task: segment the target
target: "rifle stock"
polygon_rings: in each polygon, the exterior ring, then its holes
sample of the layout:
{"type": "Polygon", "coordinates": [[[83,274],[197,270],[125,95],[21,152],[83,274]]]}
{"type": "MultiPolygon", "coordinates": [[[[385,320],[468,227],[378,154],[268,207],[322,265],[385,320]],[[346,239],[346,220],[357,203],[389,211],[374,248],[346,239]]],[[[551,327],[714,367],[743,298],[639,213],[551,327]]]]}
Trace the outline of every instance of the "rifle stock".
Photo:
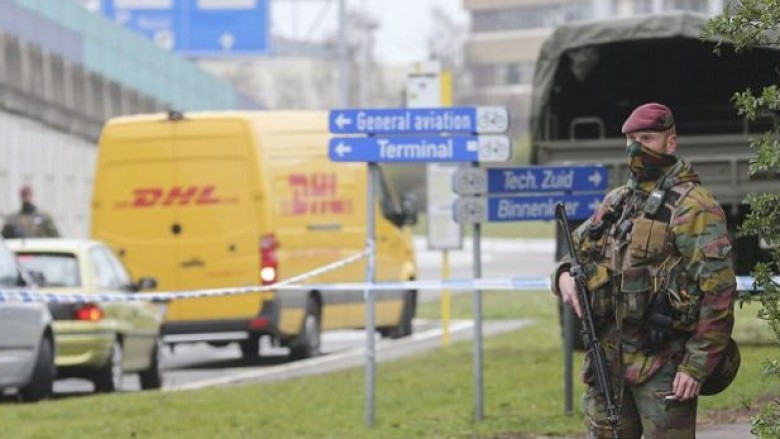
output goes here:
{"type": "Polygon", "coordinates": [[[563,203],[556,204],[555,215],[563,230],[563,238],[566,242],[571,261],[569,272],[574,278],[582,311],[582,323],[581,334],[584,345],[590,358],[598,390],[604,397],[608,421],[612,427],[613,437],[618,438],[617,429],[620,417],[618,409],[615,403],[604,351],[597,337],[590,301],[590,293],[587,286],[587,277],[580,265],[576,250],[574,246],[566,213],[563,203]]]}

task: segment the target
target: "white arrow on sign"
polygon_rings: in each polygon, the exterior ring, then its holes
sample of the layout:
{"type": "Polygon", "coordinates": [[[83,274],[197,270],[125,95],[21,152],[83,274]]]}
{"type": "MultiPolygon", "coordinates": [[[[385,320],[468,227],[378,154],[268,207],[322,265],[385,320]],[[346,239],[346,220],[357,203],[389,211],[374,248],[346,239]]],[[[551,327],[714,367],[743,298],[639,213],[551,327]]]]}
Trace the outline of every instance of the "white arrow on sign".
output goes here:
{"type": "Polygon", "coordinates": [[[352,122],[350,118],[345,117],[344,113],[339,113],[335,121],[336,125],[340,128],[338,129],[343,129],[344,125],[348,125],[352,122]]]}
{"type": "Polygon", "coordinates": [[[597,210],[601,203],[600,202],[598,199],[594,199],[589,205],[589,208],[594,212],[597,210]]]}
{"type": "Polygon", "coordinates": [[[602,180],[601,173],[597,172],[599,171],[594,171],[594,173],[588,177],[588,181],[590,181],[596,187],[600,186],[599,185],[602,180]]]}
{"type": "Polygon", "coordinates": [[[231,50],[236,41],[235,36],[231,33],[223,33],[220,37],[219,39],[222,49],[226,51],[231,50]]]}
{"type": "Polygon", "coordinates": [[[338,142],[340,143],[336,146],[335,151],[338,155],[339,157],[343,157],[345,153],[346,154],[352,152],[352,147],[342,142],[338,142]]]}

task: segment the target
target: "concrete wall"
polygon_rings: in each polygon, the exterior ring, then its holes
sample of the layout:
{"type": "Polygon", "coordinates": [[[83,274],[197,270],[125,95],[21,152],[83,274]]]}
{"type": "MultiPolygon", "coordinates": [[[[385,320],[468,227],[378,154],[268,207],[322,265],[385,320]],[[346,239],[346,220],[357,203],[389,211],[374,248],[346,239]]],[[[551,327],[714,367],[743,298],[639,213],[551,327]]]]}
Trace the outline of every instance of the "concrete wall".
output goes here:
{"type": "Polygon", "coordinates": [[[83,238],[89,235],[89,216],[97,150],[94,143],[72,134],[67,134],[42,122],[0,110],[0,214],[6,215],[20,209],[19,189],[24,183],[33,186],[35,203],[43,210],[51,213],[62,236],[83,238]]]}

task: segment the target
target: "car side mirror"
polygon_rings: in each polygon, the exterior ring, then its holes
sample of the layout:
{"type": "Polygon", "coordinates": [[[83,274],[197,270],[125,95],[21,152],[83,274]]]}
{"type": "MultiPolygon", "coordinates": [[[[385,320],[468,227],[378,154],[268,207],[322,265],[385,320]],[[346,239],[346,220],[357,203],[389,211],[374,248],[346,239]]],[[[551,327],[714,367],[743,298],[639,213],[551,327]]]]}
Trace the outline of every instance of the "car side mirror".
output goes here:
{"type": "Polygon", "coordinates": [[[139,291],[153,289],[157,287],[157,283],[156,278],[150,277],[141,277],[138,281],[134,286],[133,291],[139,291]]]}
{"type": "Polygon", "coordinates": [[[418,220],[418,212],[419,208],[417,196],[413,192],[408,192],[403,195],[402,202],[403,224],[408,225],[415,225],[418,220]]]}

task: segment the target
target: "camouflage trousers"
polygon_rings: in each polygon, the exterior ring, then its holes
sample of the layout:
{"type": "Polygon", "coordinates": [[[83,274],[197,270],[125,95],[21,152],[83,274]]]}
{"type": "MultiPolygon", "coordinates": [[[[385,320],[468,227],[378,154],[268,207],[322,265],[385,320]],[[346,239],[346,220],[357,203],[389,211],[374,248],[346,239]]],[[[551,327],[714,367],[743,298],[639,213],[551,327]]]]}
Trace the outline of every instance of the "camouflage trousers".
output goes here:
{"type": "MultiPolygon", "coordinates": [[[[662,369],[647,381],[639,385],[625,385],[622,398],[618,397],[615,402],[620,404],[620,423],[618,427],[618,437],[622,439],[639,439],[644,434],[644,439],[695,439],[697,399],[682,402],[665,400],[665,396],[671,394],[673,380],[676,373],[676,366],[669,361],[662,369]]],[[[594,387],[589,385],[582,401],[582,405],[588,429],[587,439],[606,438],[613,438],[611,428],[606,420],[607,416],[603,398],[594,387]]],[[[613,381],[613,389],[619,389],[613,381]]]]}

